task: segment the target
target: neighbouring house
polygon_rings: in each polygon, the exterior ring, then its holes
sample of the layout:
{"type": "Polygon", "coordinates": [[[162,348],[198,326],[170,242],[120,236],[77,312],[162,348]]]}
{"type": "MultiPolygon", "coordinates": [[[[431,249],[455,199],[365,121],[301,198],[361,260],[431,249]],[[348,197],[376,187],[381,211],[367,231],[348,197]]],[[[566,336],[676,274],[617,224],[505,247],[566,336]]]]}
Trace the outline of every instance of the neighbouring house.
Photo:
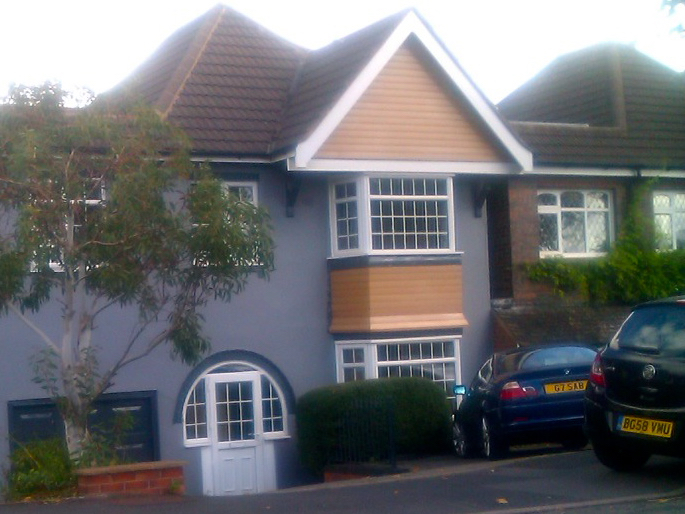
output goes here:
{"type": "Polygon", "coordinates": [[[628,204],[637,187],[647,185],[650,197],[643,202],[644,216],[652,222],[662,250],[685,248],[685,75],[660,64],[626,44],[604,43],[560,57],[527,83],[499,103],[499,112],[510,121],[509,125],[533,153],[534,165],[530,169],[493,184],[488,193],[488,217],[490,240],[490,280],[492,297],[496,300],[497,346],[504,347],[524,342],[537,342],[556,333],[557,337],[599,343],[606,342],[626,313],[626,309],[589,307],[551,298],[547,287],[529,280],[523,265],[547,258],[588,259],[606,254],[619,234],[628,204]]]}
{"type": "MultiPolygon", "coordinates": [[[[231,191],[270,210],[276,247],[275,270],[268,281],[253,280],[230,304],[214,303],[203,312],[213,346],[210,355],[193,370],[169,360],[163,351],[122,371],[102,407],[103,413],[122,408],[143,413],[138,439],[127,442],[151,458],[187,460],[186,485],[189,492],[216,495],[258,492],[296,484],[301,478],[296,449],[295,398],[317,386],[359,379],[396,376],[425,376],[436,382],[451,396],[453,384],[468,381],[492,347],[487,227],[483,177],[504,177],[531,169],[532,155],[415,11],[403,11],[314,52],[287,42],[232,9],[219,5],[172,35],[132,76],[103,97],[116,101],[118,94],[136,95],[150,103],[190,136],[195,160],[209,163],[231,191]]],[[[0,432],[13,436],[59,423],[26,372],[29,356],[37,350],[30,333],[16,319],[2,318],[3,336],[16,349],[4,358],[0,398],[9,405],[7,417],[0,416],[0,432]]],[[[99,325],[102,348],[115,347],[126,311],[99,325]]],[[[57,326],[60,310],[41,312],[35,323],[57,326]]],[[[0,455],[6,463],[7,444],[0,455]]]]}

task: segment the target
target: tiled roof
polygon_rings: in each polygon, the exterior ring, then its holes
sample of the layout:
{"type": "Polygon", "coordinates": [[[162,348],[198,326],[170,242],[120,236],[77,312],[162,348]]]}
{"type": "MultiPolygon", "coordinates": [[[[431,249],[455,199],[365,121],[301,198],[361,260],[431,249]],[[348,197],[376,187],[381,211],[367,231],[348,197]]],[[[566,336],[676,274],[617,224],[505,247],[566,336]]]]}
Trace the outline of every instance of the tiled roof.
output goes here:
{"type": "Polygon", "coordinates": [[[315,122],[321,119],[332,106],[333,102],[344,92],[364,66],[380,47],[407,12],[403,11],[387,18],[309,54],[298,76],[293,88],[293,92],[284,115],[284,123],[282,132],[276,142],[276,148],[286,147],[305,135],[315,122]]]}
{"type": "Polygon", "coordinates": [[[528,83],[503,100],[498,107],[534,154],[536,165],[549,165],[618,167],[685,168],[685,74],[676,72],[642,54],[630,46],[607,42],[559,58],[528,83]]]}
{"type": "Polygon", "coordinates": [[[167,116],[170,121],[182,127],[193,142],[194,152],[205,154],[229,154],[250,157],[263,157],[268,154],[274,137],[279,131],[283,110],[297,72],[307,55],[307,51],[277,36],[246,17],[227,7],[219,5],[178,31],[165,41],[155,54],[112,94],[123,91],[136,96],[140,95],[167,116]]]}
{"type": "Polygon", "coordinates": [[[143,98],[167,116],[169,120],[183,128],[192,141],[194,151],[199,154],[231,155],[246,158],[270,158],[290,148],[310,131],[343,92],[406,13],[399,13],[317,51],[309,51],[284,40],[229,7],[218,5],[206,14],[182,28],[165,41],[155,54],[118,87],[103,96],[113,98],[123,93],[143,98]]]}

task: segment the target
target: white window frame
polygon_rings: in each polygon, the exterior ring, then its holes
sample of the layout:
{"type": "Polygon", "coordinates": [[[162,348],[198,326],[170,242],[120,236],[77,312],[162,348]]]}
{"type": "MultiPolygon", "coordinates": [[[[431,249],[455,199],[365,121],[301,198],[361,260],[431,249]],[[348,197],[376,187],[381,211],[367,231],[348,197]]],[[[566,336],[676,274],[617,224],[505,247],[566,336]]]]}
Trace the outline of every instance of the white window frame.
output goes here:
{"type": "Polygon", "coordinates": [[[561,236],[562,224],[561,216],[563,212],[582,212],[584,216],[585,240],[585,247],[588,247],[587,214],[593,212],[607,212],[607,241],[610,246],[614,242],[613,223],[614,216],[613,200],[611,191],[600,189],[586,189],[565,188],[561,189],[539,189],[536,193],[536,202],[538,221],[541,214],[555,214],[557,217],[557,237],[559,250],[542,250],[538,247],[540,258],[555,257],[576,258],[599,257],[607,254],[607,252],[564,252],[561,236]],[[583,194],[584,198],[590,193],[595,193],[606,194],[608,203],[606,210],[600,209],[589,208],[585,206],[581,208],[561,208],[561,194],[570,192],[578,192],[583,194]],[[557,205],[551,206],[542,206],[537,203],[538,196],[542,194],[553,194],[557,196],[558,201],[557,205]]]}
{"type": "MultiPolygon", "coordinates": [[[[668,251],[678,249],[678,241],[675,218],[679,215],[685,218],[685,206],[681,209],[675,208],[675,197],[678,195],[685,195],[685,191],[671,190],[653,190],[652,195],[653,220],[656,238],[657,248],[663,251],[668,251]],[[662,243],[661,236],[658,232],[659,227],[656,222],[657,215],[666,215],[670,216],[670,239],[668,247],[663,247],[659,244],[662,243]],[[657,196],[668,196],[670,205],[667,207],[657,207],[654,202],[657,196]]],[[[681,228],[685,230],[685,223],[681,228]]]]}
{"type": "MultiPolygon", "coordinates": [[[[188,403],[197,385],[208,376],[217,373],[225,373],[218,370],[224,367],[233,365],[242,366],[251,371],[259,373],[261,379],[265,377],[270,383],[279,398],[281,407],[282,430],[269,432],[264,431],[262,436],[266,440],[277,440],[289,438],[288,413],[285,394],[273,377],[263,369],[251,363],[240,361],[232,361],[228,362],[222,362],[215,365],[208,369],[195,379],[189,390],[183,403],[182,418],[183,442],[185,447],[200,447],[209,446],[211,442],[208,412],[207,410],[208,394],[205,394],[204,404],[205,406],[205,423],[207,426],[207,435],[203,438],[188,438],[187,429],[187,420],[186,418],[188,403]]],[[[262,396],[259,401],[262,402],[266,399],[262,390],[262,396]]],[[[227,372],[228,373],[243,373],[240,371],[227,372]]],[[[264,422],[264,417],[262,414],[262,422],[264,422]]],[[[271,402],[271,397],[267,399],[271,402]]]]}
{"type": "Polygon", "coordinates": [[[329,203],[331,256],[336,257],[342,257],[358,255],[392,255],[445,254],[454,253],[456,248],[456,229],[454,211],[454,201],[453,178],[442,175],[365,175],[336,180],[331,183],[329,189],[329,203]],[[429,248],[405,249],[373,249],[372,242],[371,213],[371,203],[373,199],[382,198],[370,194],[370,182],[373,179],[445,180],[446,184],[446,195],[419,195],[393,196],[398,199],[443,199],[447,204],[447,214],[449,243],[446,248],[433,249],[429,248]],[[357,191],[356,201],[357,201],[358,231],[359,247],[341,250],[338,248],[337,219],[335,191],[336,185],[346,184],[355,182],[357,191]]]}
{"type": "MultiPolygon", "coordinates": [[[[455,384],[461,384],[461,360],[460,356],[461,336],[449,335],[445,336],[439,336],[408,338],[349,340],[339,340],[335,342],[336,350],[336,378],[338,383],[345,383],[345,375],[345,369],[355,365],[345,365],[343,361],[343,351],[347,349],[362,349],[364,353],[364,361],[363,366],[366,379],[379,379],[379,366],[386,366],[386,361],[381,362],[378,359],[378,346],[386,344],[437,343],[451,342],[454,346],[454,360],[445,358],[431,359],[415,359],[396,361],[387,361],[392,364],[396,362],[401,365],[450,363],[454,365],[455,384]]],[[[445,391],[448,398],[454,398],[454,394],[451,388],[445,391]]],[[[435,383],[442,385],[441,381],[435,383]]]]}
{"type": "MultiPolygon", "coordinates": [[[[86,209],[93,209],[101,207],[107,200],[107,192],[105,179],[94,177],[89,179],[97,186],[91,191],[95,192],[95,191],[99,192],[98,197],[89,197],[85,194],[83,198],[68,200],[71,205],[80,203],[84,205],[86,209]]],[[[59,273],[64,273],[64,268],[60,262],[52,260],[48,264],[49,268],[54,272],[59,273]]],[[[74,237],[79,226],[83,226],[74,220],[74,224],[72,228],[73,234],[74,237]]],[[[34,262],[31,262],[30,267],[31,272],[37,272],[37,267],[34,262]]],[[[65,231],[68,229],[68,224],[66,220],[64,221],[65,231]]]]}
{"type": "Polygon", "coordinates": [[[251,188],[253,197],[251,203],[257,206],[259,205],[258,198],[258,181],[254,180],[232,180],[222,179],[222,188],[228,193],[230,188],[240,187],[251,188]]]}

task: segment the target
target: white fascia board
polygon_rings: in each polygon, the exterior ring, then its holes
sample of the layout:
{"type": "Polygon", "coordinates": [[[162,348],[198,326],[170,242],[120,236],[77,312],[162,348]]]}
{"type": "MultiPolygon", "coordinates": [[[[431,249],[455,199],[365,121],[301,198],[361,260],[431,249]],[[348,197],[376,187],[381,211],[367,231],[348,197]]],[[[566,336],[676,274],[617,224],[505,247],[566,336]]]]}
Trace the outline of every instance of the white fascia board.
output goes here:
{"type": "Polygon", "coordinates": [[[581,176],[586,177],[599,176],[608,177],[606,176],[621,177],[632,177],[637,176],[636,170],[628,168],[611,168],[589,167],[570,167],[536,166],[532,169],[521,173],[524,175],[529,175],[568,176],[581,176]]]}
{"type": "Polygon", "coordinates": [[[685,169],[668,170],[656,168],[613,168],[591,167],[575,167],[553,166],[536,166],[531,170],[526,171],[521,174],[529,175],[568,176],[597,177],[637,177],[660,178],[685,178],[685,169]]]}
{"type": "Polygon", "coordinates": [[[386,65],[412,33],[417,37],[475,109],[486,124],[493,132],[523,170],[529,170],[533,165],[533,154],[517,139],[505,124],[496,111],[456,63],[452,57],[435,38],[415,12],[410,11],[383,45],[345,92],[340,99],[307,139],[298,145],[295,151],[295,167],[300,169],[309,168],[310,161],[386,65]]]}
{"type": "Polygon", "coordinates": [[[678,178],[680,179],[685,178],[685,169],[675,170],[653,169],[640,169],[640,175],[644,177],[655,178],[678,178]]]}
{"type": "Polygon", "coordinates": [[[324,159],[311,159],[305,168],[297,167],[295,160],[291,158],[288,162],[288,171],[344,172],[375,173],[397,172],[401,173],[454,174],[479,174],[508,175],[520,173],[520,169],[514,163],[488,162],[457,162],[435,161],[372,160],[324,159]]]}

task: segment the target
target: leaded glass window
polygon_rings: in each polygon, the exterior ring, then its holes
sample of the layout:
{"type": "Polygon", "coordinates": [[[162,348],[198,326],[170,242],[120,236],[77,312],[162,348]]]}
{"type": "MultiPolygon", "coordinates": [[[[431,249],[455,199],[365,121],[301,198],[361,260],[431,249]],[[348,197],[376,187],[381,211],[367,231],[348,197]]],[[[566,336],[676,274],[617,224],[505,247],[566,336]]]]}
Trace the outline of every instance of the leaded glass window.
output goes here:
{"type": "Polygon", "coordinates": [[[540,243],[539,247],[541,255],[557,255],[576,256],[599,255],[608,252],[611,239],[611,204],[609,191],[599,191],[569,190],[571,191],[539,191],[538,196],[538,208],[540,243]]]}
{"type": "Polygon", "coordinates": [[[663,250],[681,249],[685,248],[685,193],[660,191],[653,193],[653,201],[654,219],[657,248],[663,250]]]}

